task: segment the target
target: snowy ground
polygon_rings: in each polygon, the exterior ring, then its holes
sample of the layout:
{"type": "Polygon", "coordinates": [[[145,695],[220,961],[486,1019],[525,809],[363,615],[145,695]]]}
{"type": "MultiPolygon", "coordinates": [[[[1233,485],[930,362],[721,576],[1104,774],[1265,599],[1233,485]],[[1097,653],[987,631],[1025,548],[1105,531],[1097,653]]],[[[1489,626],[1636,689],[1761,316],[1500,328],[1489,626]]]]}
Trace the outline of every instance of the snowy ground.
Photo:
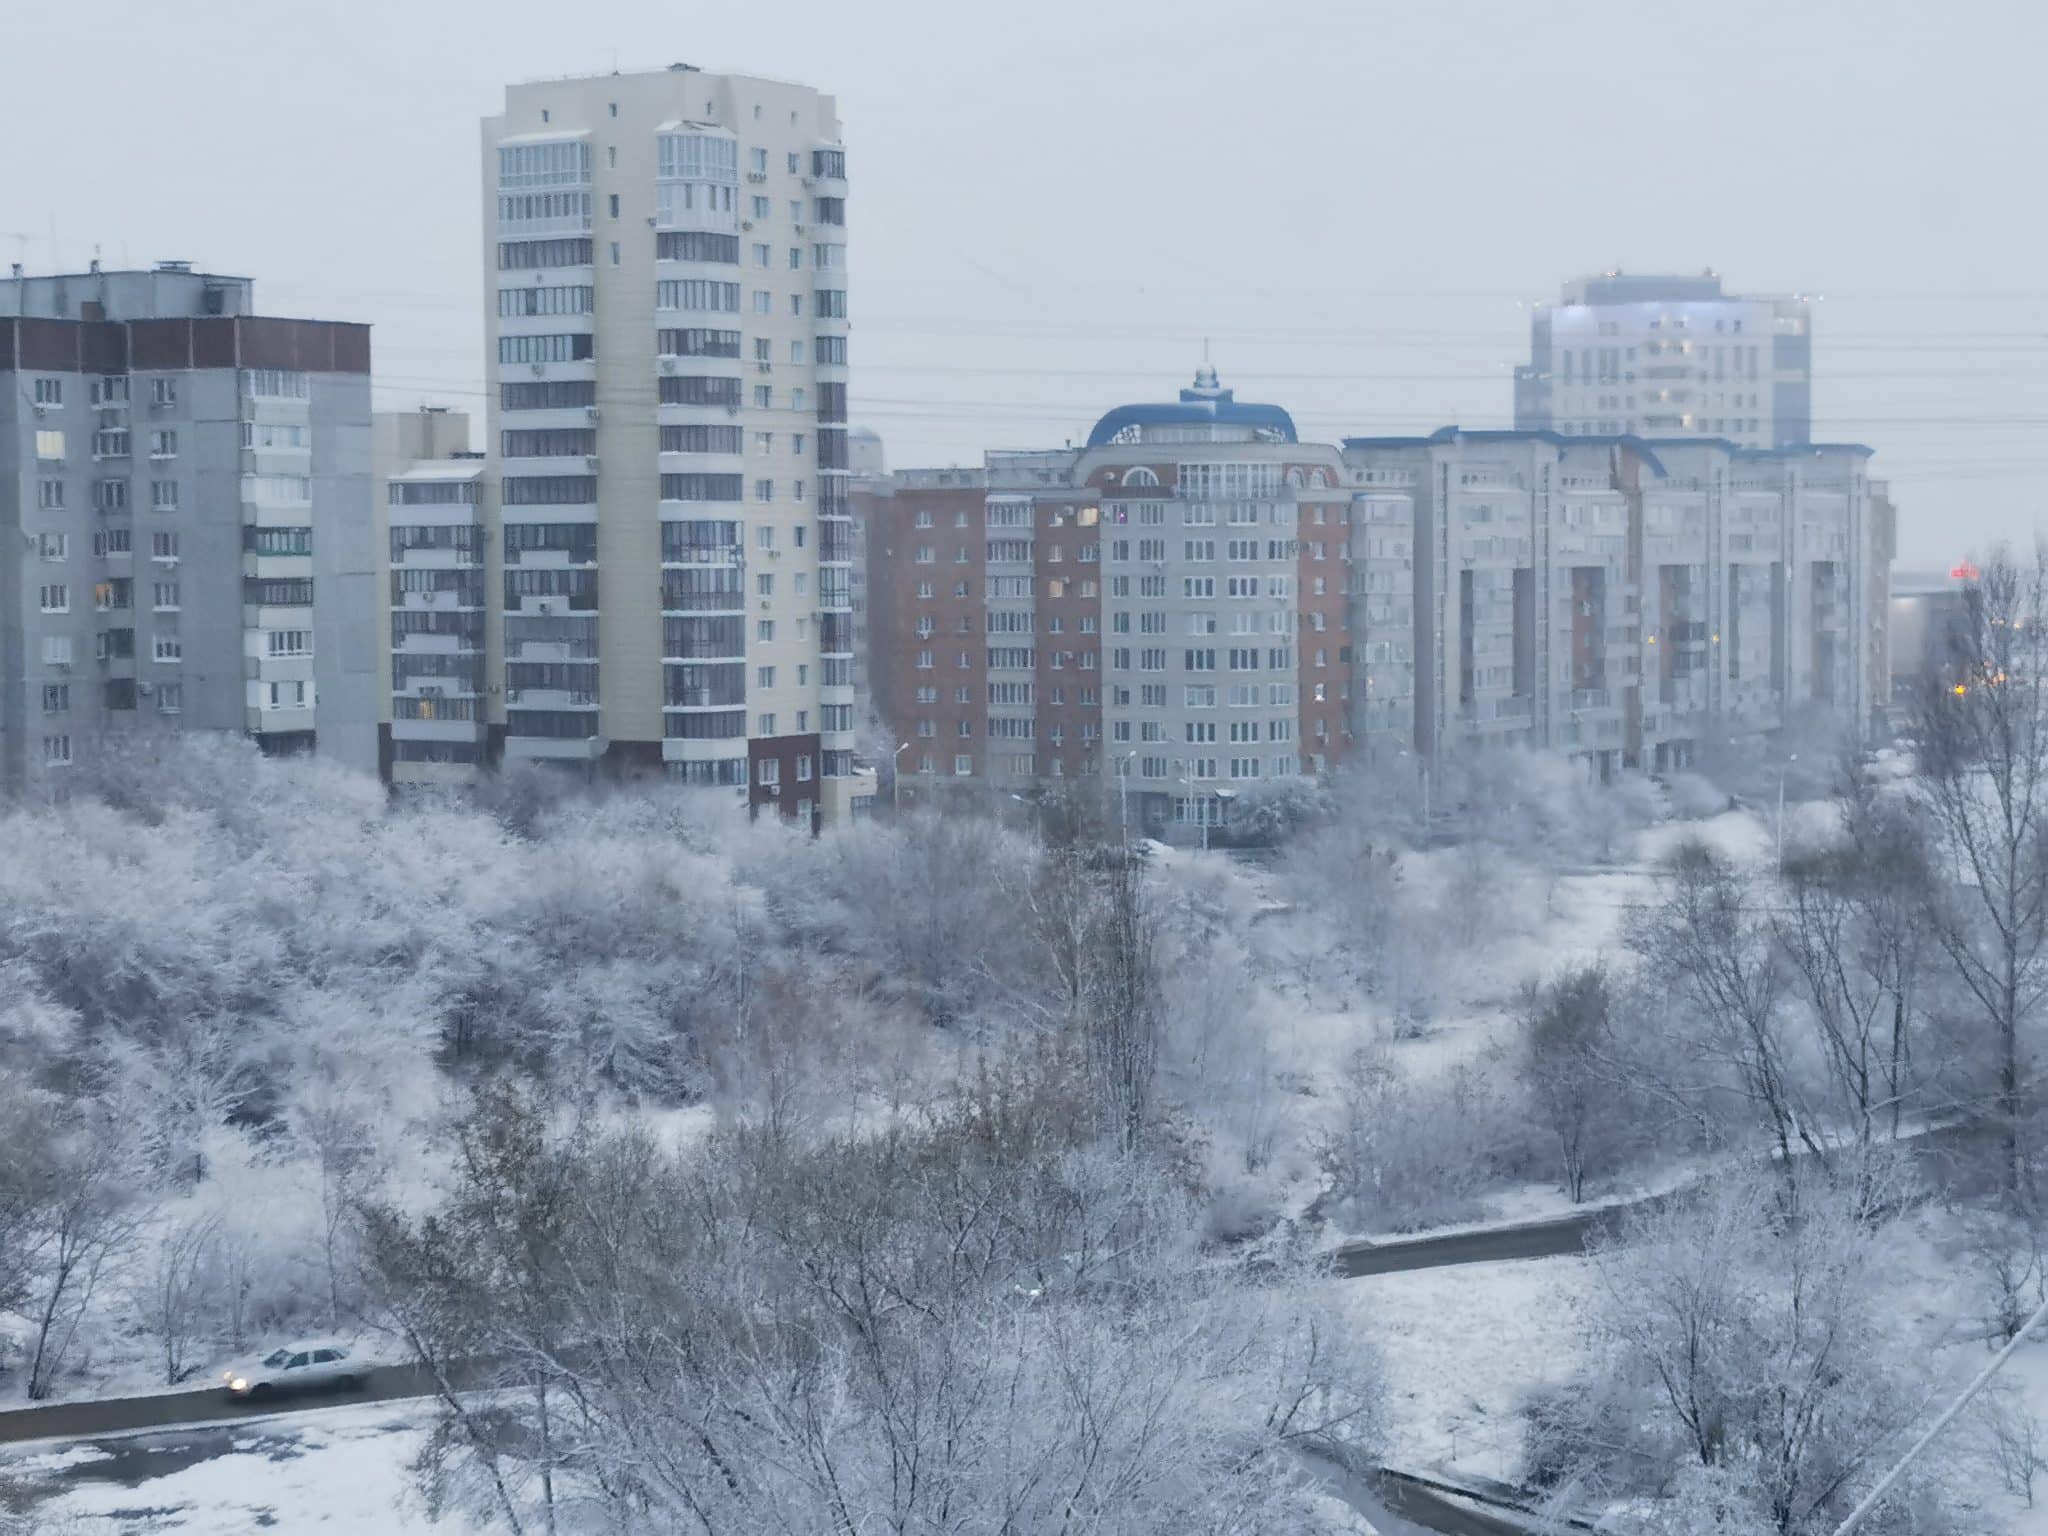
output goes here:
{"type": "Polygon", "coordinates": [[[1335,1282],[1345,1312],[1380,1348],[1388,1378],[1388,1465],[1408,1471],[1439,1471],[1513,1482],[1519,1470],[1522,1442],[1520,1407],[1530,1390],[1568,1376],[1581,1357],[1582,1310],[1597,1283],[1587,1260],[1553,1259],[1480,1264],[1335,1282]]]}
{"type": "Polygon", "coordinates": [[[452,1518],[433,1524],[413,1489],[406,1466],[424,1439],[429,1408],[415,1403],[374,1406],[82,1442],[60,1448],[26,1447],[0,1458],[0,1530],[8,1515],[27,1518],[26,1529],[55,1536],[171,1536],[236,1536],[264,1532],[376,1533],[380,1536],[458,1536],[472,1528],[452,1518]]]}

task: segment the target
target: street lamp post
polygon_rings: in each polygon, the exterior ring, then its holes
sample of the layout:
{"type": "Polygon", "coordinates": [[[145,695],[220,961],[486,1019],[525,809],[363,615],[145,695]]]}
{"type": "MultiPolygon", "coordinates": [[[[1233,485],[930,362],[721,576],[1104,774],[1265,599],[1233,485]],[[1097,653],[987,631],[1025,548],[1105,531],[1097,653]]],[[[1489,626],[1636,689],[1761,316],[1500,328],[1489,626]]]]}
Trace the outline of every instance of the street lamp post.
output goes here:
{"type": "Polygon", "coordinates": [[[1120,823],[1123,843],[1128,847],[1129,843],[1128,810],[1128,779],[1130,775],[1130,764],[1139,751],[1134,747],[1130,752],[1124,755],[1120,762],[1118,774],[1119,780],[1120,823]]]}
{"type": "Polygon", "coordinates": [[[900,797],[901,755],[911,746],[911,742],[904,742],[896,749],[892,759],[891,778],[892,800],[892,820],[900,813],[900,797]]]}
{"type": "Polygon", "coordinates": [[[1789,766],[1797,762],[1797,753],[1789,755],[1787,762],[1781,766],[1777,803],[1776,832],[1776,861],[1779,874],[1782,875],[1784,866],[1784,838],[1785,782],[1789,766]]]}

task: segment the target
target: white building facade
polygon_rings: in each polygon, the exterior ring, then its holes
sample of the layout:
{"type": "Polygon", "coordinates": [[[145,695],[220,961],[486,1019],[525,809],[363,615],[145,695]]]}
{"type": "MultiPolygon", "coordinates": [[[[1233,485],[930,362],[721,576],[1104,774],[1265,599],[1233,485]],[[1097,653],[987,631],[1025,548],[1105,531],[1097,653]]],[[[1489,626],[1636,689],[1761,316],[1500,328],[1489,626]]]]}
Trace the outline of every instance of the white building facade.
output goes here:
{"type": "Polygon", "coordinates": [[[515,85],[482,132],[492,389],[486,430],[492,484],[483,514],[492,704],[505,758],[607,766],[733,790],[752,804],[815,825],[847,820],[874,778],[856,767],[847,382],[846,162],[833,99],[803,86],[675,66],[663,71],[515,85]]]}

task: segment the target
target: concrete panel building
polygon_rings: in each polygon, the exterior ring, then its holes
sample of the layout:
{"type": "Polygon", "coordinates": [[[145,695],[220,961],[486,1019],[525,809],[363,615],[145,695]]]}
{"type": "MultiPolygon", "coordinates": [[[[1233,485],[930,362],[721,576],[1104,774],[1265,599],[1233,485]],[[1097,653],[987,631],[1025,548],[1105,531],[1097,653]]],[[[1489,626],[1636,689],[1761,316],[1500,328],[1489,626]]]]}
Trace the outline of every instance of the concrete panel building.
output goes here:
{"type": "Polygon", "coordinates": [[[675,66],[665,71],[516,84],[483,128],[484,253],[493,390],[487,415],[488,483],[481,520],[491,653],[488,722],[501,733],[503,758],[667,774],[686,783],[729,788],[751,805],[816,825],[846,820],[872,795],[873,772],[857,767],[849,511],[847,169],[834,100],[805,86],[675,66]]]}
{"type": "Polygon", "coordinates": [[[368,327],[257,315],[250,279],[202,273],[175,261],[150,270],[8,277],[0,282],[0,522],[10,535],[0,539],[0,782],[16,790],[44,786],[92,753],[119,750],[124,731],[176,728],[247,732],[271,752],[315,749],[365,773],[378,768],[374,582],[379,568],[371,496],[368,327]]]}
{"type": "Polygon", "coordinates": [[[1603,770],[1683,766],[1709,738],[1757,735],[1828,719],[1867,733],[1884,701],[1884,614],[1872,605],[1890,558],[1891,508],[1860,444],[1748,450],[1724,441],[1573,437],[1551,432],[1467,432],[1449,427],[1425,439],[1356,438],[1343,445],[1347,473],[1397,527],[1405,501],[1414,531],[1414,736],[1426,758],[1469,744],[1524,744],[1572,752],[1603,770]]]}
{"type": "Polygon", "coordinates": [[[1532,316],[1530,358],[1515,376],[1515,426],[1522,430],[1553,430],[1567,436],[1716,437],[1747,448],[1786,447],[1810,441],[1812,414],[1812,313],[1805,296],[1744,297],[1724,293],[1719,275],[1637,275],[1616,271],[1567,282],[1557,305],[1539,305],[1532,316]]]}

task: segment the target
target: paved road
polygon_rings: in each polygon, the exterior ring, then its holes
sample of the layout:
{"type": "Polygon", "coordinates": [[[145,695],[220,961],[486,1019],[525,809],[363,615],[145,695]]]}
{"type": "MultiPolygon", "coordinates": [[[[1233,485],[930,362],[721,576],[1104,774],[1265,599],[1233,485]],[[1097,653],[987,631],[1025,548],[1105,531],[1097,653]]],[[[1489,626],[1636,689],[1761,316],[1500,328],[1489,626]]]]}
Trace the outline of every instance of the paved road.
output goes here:
{"type": "Polygon", "coordinates": [[[1463,1264],[1577,1255],[1585,1251],[1588,1241],[1613,1229],[1631,1211],[1651,1210],[1666,1197],[1658,1197],[1630,1205],[1607,1207],[1543,1221],[1480,1230],[1348,1244],[1336,1250],[1335,1259],[1340,1276],[1354,1278],[1463,1264]]]}
{"type": "Polygon", "coordinates": [[[427,1373],[410,1365],[378,1367],[368,1371],[363,1388],[351,1392],[284,1397],[258,1403],[230,1399],[222,1389],[206,1388],[141,1397],[78,1401],[0,1412],[0,1444],[38,1440],[73,1440],[128,1431],[209,1423],[222,1420],[255,1420],[324,1408],[423,1397],[435,1390],[427,1373]]]}
{"type": "MultiPolygon", "coordinates": [[[[1610,1233],[1632,1214],[1653,1212],[1677,1196],[1661,1194],[1626,1203],[1583,1210],[1556,1218],[1465,1232],[1452,1232],[1347,1244],[1334,1251],[1339,1275],[1353,1278],[1463,1264],[1567,1256],[1583,1253],[1590,1241],[1610,1233]]],[[[1934,1185],[1956,1188],[1953,1167],[1958,1153],[1978,1131],[1970,1126],[1950,1125],[1901,1138],[1934,1185]]]]}

